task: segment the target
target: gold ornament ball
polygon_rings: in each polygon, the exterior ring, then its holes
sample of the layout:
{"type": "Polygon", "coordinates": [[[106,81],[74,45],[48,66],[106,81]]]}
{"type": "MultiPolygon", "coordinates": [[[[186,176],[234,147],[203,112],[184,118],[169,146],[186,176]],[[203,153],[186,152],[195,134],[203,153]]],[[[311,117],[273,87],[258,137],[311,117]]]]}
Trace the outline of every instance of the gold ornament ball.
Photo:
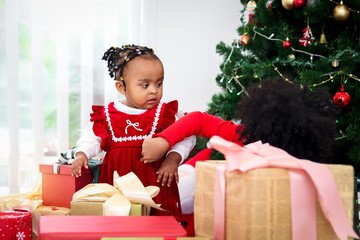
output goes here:
{"type": "Polygon", "coordinates": [[[294,0],[282,0],[282,4],[285,9],[290,10],[294,8],[294,0]]]}
{"type": "Polygon", "coordinates": [[[338,22],[343,22],[347,20],[349,18],[350,14],[350,8],[343,4],[343,1],[341,1],[340,4],[339,4],[335,7],[333,11],[333,15],[334,19],[338,22]]]}
{"type": "Polygon", "coordinates": [[[247,5],[247,11],[251,13],[253,13],[255,11],[256,7],[256,2],[253,0],[251,1],[249,1],[247,5]]]}
{"type": "Polygon", "coordinates": [[[288,54],[288,60],[293,61],[291,60],[295,60],[295,55],[294,54],[290,54],[289,56],[288,54]]]}

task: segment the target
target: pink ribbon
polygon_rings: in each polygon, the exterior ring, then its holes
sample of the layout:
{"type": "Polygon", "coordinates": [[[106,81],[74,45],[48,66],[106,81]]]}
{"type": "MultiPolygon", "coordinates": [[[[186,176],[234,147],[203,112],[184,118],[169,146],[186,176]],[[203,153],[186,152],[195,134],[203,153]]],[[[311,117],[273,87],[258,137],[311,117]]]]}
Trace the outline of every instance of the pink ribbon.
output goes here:
{"type": "Polygon", "coordinates": [[[292,232],[292,240],[298,240],[303,239],[312,240],[316,240],[316,209],[315,202],[317,194],[324,215],[331,225],[339,239],[344,240],[348,237],[359,238],[352,228],[346,214],[333,176],[329,169],[324,165],[307,160],[301,160],[290,155],[284,150],[259,142],[249,144],[243,147],[231,142],[225,140],[217,136],[215,136],[210,139],[211,146],[222,153],[226,156],[226,167],[223,165],[218,166],[216,170],[216,185],[214,221],[214,240],[221,240],[225,238],[225,174],[226,170],[230,173],[237,170],[245,172],[259,168],[288,168],[290,172],[291,200],[292,232]]]}

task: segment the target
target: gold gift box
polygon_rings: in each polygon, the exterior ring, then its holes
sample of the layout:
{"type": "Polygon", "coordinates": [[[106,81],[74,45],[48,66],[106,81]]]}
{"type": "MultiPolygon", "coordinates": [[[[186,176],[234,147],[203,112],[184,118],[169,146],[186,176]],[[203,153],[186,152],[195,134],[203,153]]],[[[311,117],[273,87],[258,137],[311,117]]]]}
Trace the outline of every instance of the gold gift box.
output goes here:
{"type": "MultiPolygon", "coordinates": [[[[226,201],[225,214],[226,218],[225,229],[226,239],[243,240],[268,239],[287,240],[292,238],[291,233],[291,225],[290,188],[289,173],[288,169],[272,168],[255,169],[246,173],[238,171],[231,173],[226,173],[226,201]]],[[[220,164],[225,164],[225,161],[205,161],[196,163],[196,180],[194,210],[195,232],[197,237],[207,237],[213,240],[214,228],[214,196],[216,173],[216,167],[220,164]]],[[[354,171],[352,166],[340,165],[327,165],[333,175],[348,218],[352,225],[353,219],[354,171]]],[[[317,211],[317,239],[338,239],[333,231],[331,226],[324,216],[318,201],[316,202],[317,211]]]]}
{"type": "MultiPolygon", "coordinates": [[[[72,201],[71,204],[71,215],[82,215],[99,216],[103,215],[103,203],[105,202],[97,202],[77,201],[72,201]]],[[[136,203],[132,203],[131,206],[129,216],[142,216],[149,215],[150,211],[150,207],[147,206],[142,204],[136,203]]]]}
{"type": "Polygon", "coordinates": [[[32,223],[33,235],[33,239],[37,239],[38,232],[38,228],[40,216],[45,215],[54,215],[61,216],[70,215],[70,208],[62,207],[51,206],[47,206],[39,205],[32,213],[32,223]]]}

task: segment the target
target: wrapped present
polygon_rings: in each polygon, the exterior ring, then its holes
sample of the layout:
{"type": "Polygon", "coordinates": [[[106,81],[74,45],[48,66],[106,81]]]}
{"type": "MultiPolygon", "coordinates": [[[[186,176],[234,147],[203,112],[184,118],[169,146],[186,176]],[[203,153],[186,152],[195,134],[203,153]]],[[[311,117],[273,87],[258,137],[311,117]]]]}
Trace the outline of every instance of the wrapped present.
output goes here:
{"type": "Polygon", "coordinates": [[[194,214],[196,236],[214,239],[296,239],[347,239],[347,236],[357,237],[351,226],[353,210],[354,174],[352,166],[338,165],[326,165],[304,160],[297,159],[280,149],[258,142],[241,147],[217,137],[213,137],[210,142],[215,149],[225,154],[226,161],[207,161],[196,163],[196,180],[194,214]]]}
{"type": "Polygon", "coordinates": [[[75,240],[79,239],[94,240],[99,240],[104,237],[182,237],[186,237],[186,232],[173,216],[41,216],[39,224],[39,240],[75,240]]]}
{"type": "Polygon", "coordinates": [[[21,206],[26,206],[27,209],[31,212],[39,206],[42,202],[42,185],[38,184],[35,188],[30,191],[32,192],[27,193],[15,194],[1,197],[0,200],[2,200],[7,208],[15,208],[21,206]]]}
{"type": "MultiPolygon", "coordinates": [[[[16,194],[5,196],[0,198],[0,205],[3,205],[4,207],[0,206],[0,212],[8,207],[8,209],[13,209],[17,210],[18,209],[22,211],[26,210],[25,211],[32,215],[32,232],[33,230],[32,239],[36,240],[36,234],[34,234],[34,230],[36,229],[37,231],[37,227],[35,229],[33,225],[37,226],[33,218],[35,209],[42,203],[42,191],[41,193],[42,188],[41,184],[37,184],[39,185],[30,191],[32,192],[26,193],[16,194]]],[[[15,239],[30,239],[26,237],[24,237],[28,234],[22,234],[21,232],[18,234],[16,234],[18,238],[15,239]]],[[[1,231],[4,229],[0,229],[0,237],[1,235],[1,231]]]]}
{"type": "MultiPolygon", "coordinates": [[[[43,205],[65,207],[70,208],[70,203],[72,199],[73,194],[88,184],[93,183],[93,174],[91,169],[82,168],[82,175],[77,178],[75,176],[71,176],[71,170],[70,172],[71,165],[63,165],[54,163],[56,164],[40,164],[39,170],[42,174],[42,191],[43,205]]],[[[98,166],[101,167],[101,165],[98,166]]]]}
{"type": "Polygon", "coordinates": [[[7,210],[0,212],[0,239],[13,239],[32,240],[32,222],[31,213],[29,208],[25,209],[26,208],[8,208],[7,210]]]}
{"type": "Polygon", "coordinates": [[[33,238],[34,236],[37,237],[38,235],[38,227],[40,216],[45,215],[57,215],[62,216],[69,215],[70,213],[70,208],[51,206],[47,206],[39,205],[32,213],[32,220],[33,238]]]}
{"type": "MultiPolygon", "coordinates": [[[[84,215],[95,216],[99,216],[103,215],[103,203],[105,202],[98,202],[78,201],[72,201],[71,204],[71,215],[84,215]]],[[[142,216],[149,215],[150,212],[148,206],[137,203],[132,203],[130,209],[129,216],[142,216]]]]}
{"type": "Polygon", "coordinates": [[[71,215],[94,215],[115,216],[148,215],[151,207],[161,209],[159,204],[157,204],[151,199],[159,193],[160,189],[155,186],[147,186],[146,189],[136,175],[132,172],[120,177],[115,171],[114,173],[114,186],[104,183],[94,184],[90,184],[78,191],[73,196],[73,200],[71,203],[71,215]]]}
{"type": "Polygon", "coordinates": [[[103,214],[103,203],[105,202],[100,202],[76,201],[72,201],[71,204],[71,215],[81,215],[98,216],[102,216],[103,214]]]}

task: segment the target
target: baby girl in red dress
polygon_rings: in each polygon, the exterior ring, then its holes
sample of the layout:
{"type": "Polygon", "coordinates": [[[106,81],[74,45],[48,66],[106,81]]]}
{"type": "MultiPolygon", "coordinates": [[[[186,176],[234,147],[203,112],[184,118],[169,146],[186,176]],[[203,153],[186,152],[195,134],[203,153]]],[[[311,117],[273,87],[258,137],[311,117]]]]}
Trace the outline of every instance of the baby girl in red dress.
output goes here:
{"type": "Polygon", "coordinates": [[[127,45],[120,48],[112,47],[104,54],[103,60],[107,61],[110,76],[115,78],[115,87],[120,94],[124,95],[125,99],[112,102],[106,106],[93,106],[93,113],[91,113],[92,131],[83,134],[77,144],[75,159],[71,168],[72,174],[77,177],[81,175],[81,166],[88,167],[88,159],[97,155],[102,151],[106,151],[100,176],[99,182],[113,184],[113,174],[115,170],[121,176],[133,171],[145,186],[154,185],[160,187],[160,193],[154,199],[155,203],[160,203],[162,208],[168,211],[162,211],[155,209],[150,210],[152,215],[174,215],[178,221],[182,221],[182,214],[177,184],[178,174],[177,167],[188,155],[195,143],[195,137],[189,137],[184,140],[165,156],[161,157],[159,161],[153,162],[142,161],[141,149],[144,140],[165,129],[178,119],[178,104],[176,100],[166,104],[160,101],[163,93],[164,71],[162,63],[150,48],[132,45],[127,45]]]}

